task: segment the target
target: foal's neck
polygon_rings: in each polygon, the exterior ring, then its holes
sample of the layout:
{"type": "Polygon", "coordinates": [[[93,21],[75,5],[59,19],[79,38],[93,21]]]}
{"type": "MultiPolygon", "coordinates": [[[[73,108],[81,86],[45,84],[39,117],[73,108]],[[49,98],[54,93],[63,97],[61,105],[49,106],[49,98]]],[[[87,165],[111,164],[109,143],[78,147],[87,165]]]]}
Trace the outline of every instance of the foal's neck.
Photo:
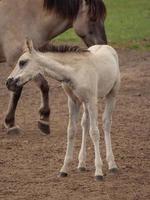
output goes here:
{"type": "Polygon", "coordinates": [[[53,58],[53,54],[49,53],[51,54],[42,53],[38,52],[36,55],[35,59],[36,59],[39,64],[40,67],[41,65],[40,69],[42,72],[50,76],[54,79],[61,82],[71,80],[72,78],[73,70],[74,69],[70,67],[72,66],[65,66],[61,63],[57,61],[57,60],[53,58]]]}

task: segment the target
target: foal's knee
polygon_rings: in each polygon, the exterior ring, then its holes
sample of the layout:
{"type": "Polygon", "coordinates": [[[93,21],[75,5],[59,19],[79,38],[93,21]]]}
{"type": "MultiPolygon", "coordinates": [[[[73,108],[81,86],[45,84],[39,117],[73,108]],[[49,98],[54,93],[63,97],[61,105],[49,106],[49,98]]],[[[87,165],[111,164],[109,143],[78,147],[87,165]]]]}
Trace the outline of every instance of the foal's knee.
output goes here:
{"type": "Polygon", "coordinates": [[[91,128],[90,131],[90,136],[93,142],[99,141],[100,138],[99,131],[98,127],[94,127],[96,128],[91,128]]]}
{"type": "Polygon", "coordinates": [[[81,126],[83,127],[87,127],[88,125],[88,117],[84,114],[81,121],[81,126]]]}
{"type": "Polygon", "coordinates": [[[82,117],[81,124],[82,128],[85,128],[89,129],[89,118],[88,113],[84,112],[82,117]]]}
{"type": "Polygon", "coordinates": [[[68,127],[68,134],[67,139],[70,141],[74,139],[76,132],[76,127],[68,127]]]}
{"type": "Polygon", "coordinates": [[[103,120],[103,129],[107,132],[111,131],[110,130],[111,125],[112,121],[110,117],[103,115],[102,122],[103,120]]]}

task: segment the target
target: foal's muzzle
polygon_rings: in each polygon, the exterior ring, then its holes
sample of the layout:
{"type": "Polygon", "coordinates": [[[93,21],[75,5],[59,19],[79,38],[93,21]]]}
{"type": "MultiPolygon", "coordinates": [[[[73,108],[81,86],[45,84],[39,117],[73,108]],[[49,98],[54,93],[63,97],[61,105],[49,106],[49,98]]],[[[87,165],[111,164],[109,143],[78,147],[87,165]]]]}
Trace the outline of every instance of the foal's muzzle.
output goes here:
{"type": "Polygon", "coordinates": [[[17,79],[12,78],[8,78],[6,82],[6,85],[9,90],[14,91],[15,91],[21,87],[18,85],[20,78],[15,78],[17,79]]]}

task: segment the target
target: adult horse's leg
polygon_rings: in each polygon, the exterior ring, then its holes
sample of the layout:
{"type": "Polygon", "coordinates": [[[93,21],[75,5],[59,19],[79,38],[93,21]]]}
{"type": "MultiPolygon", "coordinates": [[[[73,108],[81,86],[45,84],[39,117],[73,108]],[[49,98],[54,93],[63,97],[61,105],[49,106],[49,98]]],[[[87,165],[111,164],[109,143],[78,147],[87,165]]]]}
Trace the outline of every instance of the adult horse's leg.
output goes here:
{"type": "Polygon", "coordinates": [[[10,101],[9,104],[8,109],[4,122],[5,127],[7,128],[7,132],[11,134],[14,133],[19,133],[20,131],[19,127],[15,127],[15,113],[18,101],[21,95],[22,89],[22,87],[21,87],[17,89],[17,91],[11,93],[10,101]]]}
{"type": "Polygon", "coordinates": [[[87,136],[89,132],[89,116],[87,108],[84,105],[84,111],[81,122],[82,130],[82,141],[81,148],[80,150],[78,159],[79,159],[78,169],[81,171],[85,171],[86,169],[86,144],[87,136]]]}
{"type": "Polygon", "coordinates": [[[1,43],[0,44],[0,63],[3,62],[5,62],[6,61],[3,49],[1,43]]]}
{"type": "MultiPolygon", "coordinates": [[[[38,75],[35,81],[38,87],[40,88],[41,92],[41,99],[42,101],[41,106],[39,111],[40,115],[40,119],[38,122],[38,126],[41,131],[46,134],[48,134],[50,133],[49,122],[49,116],[50,112],[49,103],[49,87],[47,82],[42,75],[38,75]]],[[[15,124],[15,113],[18,102],[21,95],[22,90],[22,86],[21,88],[18,88],[17,91],[11,93],[11,96],[7,113],[6,115],[4,124],[7,129],[7,132],[11,134],[14,133],[19,133],[20,131],[19,127],[16,127],[15,124]]]]}
{"type": "MultiPolygon", "coordinates": [[[[43,77],[42,75],[39,75],[36,79],[37,86],[40,88],[41,92],[42,101],[41,106],[39,111],[40,115],[40,119],[38,122],[38,126],[41,131],[46,134],[49,134],[50,132],[49,123],[49,119],[50,109],[48,103],[49,105],[49,87],[47,82],[43,77]]],[[[4,122],[4,124],[7,129],[7,133],[11,134],[16,133],[20,133],[21,129],[17,126],[15,126],[15,113],[18,102],[21,95],[22,89],[22,87],[21,87],[17,89],[17,91],[11,93],[10,101],[9,104],[8,109],[4,122]]]]}
{"type": "Polygon", "coordinates": [[[47,80],[40,74],[36,77],[35,81],[37,85],[40,89],[41,93],[41,105],[39,111],[40,116],[40,120],[38,122],[38,126],[41,131],[46,134],[49,134],[50,133],[49,120],[50,111],[49,102],[49,88],[47,80]]]}

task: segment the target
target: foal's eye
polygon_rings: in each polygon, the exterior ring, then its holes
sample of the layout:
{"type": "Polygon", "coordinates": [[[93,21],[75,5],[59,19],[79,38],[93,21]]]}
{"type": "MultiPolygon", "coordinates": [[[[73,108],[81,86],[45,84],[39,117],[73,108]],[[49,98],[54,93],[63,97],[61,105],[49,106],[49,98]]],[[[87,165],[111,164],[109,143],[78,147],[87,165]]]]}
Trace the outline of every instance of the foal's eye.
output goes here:
{"type": "Polygon", "coordinates": [[[27,64],[28,60],[23,60],[19,61],[19,67],[22,68],[27,64]]]}

